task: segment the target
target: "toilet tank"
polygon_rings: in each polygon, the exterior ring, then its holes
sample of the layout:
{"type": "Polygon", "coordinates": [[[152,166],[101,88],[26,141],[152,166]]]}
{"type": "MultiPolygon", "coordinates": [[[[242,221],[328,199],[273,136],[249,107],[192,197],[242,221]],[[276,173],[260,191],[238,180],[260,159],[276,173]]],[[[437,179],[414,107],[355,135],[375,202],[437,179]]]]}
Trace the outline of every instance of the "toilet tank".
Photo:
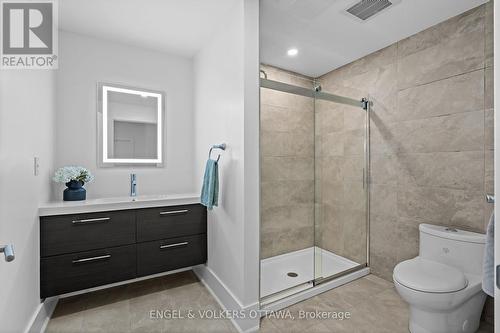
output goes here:
{"type": "Polygon", "coordinates": [[[425,259],[432,260],[455,267],[466,273],[481,275],[482,271],[483,256],[485,244],[485,235],[478,233],[466,231],[454,228],[427,224],[420,224],[419,228],[420,234],[420,239],[419,256],[425,259]]]}

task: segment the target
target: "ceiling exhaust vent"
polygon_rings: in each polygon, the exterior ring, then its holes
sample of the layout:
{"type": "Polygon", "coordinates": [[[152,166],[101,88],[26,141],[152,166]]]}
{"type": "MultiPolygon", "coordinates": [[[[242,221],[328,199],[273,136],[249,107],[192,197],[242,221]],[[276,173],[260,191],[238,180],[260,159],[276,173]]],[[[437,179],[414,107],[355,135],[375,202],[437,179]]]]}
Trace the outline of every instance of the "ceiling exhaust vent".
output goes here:
{"type": "Polygon", "coordinates": [[[364,21],[388,7],[394,4],[388,0],[362,0],[351,7],[346,10],[349,13],[364,21]]]}

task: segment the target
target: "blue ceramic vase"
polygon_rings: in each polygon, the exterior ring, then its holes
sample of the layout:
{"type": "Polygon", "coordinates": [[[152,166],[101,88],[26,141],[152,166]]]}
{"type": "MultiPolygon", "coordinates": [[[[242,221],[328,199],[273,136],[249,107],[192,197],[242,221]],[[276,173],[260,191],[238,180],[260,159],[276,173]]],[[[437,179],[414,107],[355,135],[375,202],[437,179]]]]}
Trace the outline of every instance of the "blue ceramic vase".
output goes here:
{"type": "Polygon", "coordinates": [[[76,201],[85,200],[86,198],[86,192],[85,188],[83,188],[84,183],[80,181],[72,180],[71,181],[66,183],[67,188],[63,191],[63,200],[66,201],[76,201]]]}

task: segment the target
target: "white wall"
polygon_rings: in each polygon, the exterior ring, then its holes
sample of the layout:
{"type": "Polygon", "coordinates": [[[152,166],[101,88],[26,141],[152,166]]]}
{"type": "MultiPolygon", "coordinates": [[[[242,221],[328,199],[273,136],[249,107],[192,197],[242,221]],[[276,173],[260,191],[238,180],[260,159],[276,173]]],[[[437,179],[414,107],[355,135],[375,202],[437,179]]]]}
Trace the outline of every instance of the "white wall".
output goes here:
{"type": "MultiPolygon", "coordinates": [[[[219,206],[208,214],[208,258],[207,269],[210,275],[221,284],[239,307],[245,309],[257,306],[258,299],[259,263],[258,245],[259,241],[258,229],[259,221],[258,171],[259,167],[258,152],[259,111],[258,98],[258,0],[237,0],[218,30],[205,46],[195,57],[195,87],[196,178],[202,177],[208,149],[212,144],[227,143],[228,147],[221,157],[219,166],[220,182],[220,195],[219,206]]],[[[223,295],[217,295],[228,308],[232,302],[225,302],[223,295]]],[[[245,323],[240,326],[243,330],[245,323]]]]}
{"type": "MultiPolygon", "coordinates": [[[[59,69],[57,73],[56,153],[55,166],[80,165],[91,169],[96,178],[94,182],[86,186],[88,198],[123,196],[129,196],[129,174],[134,171],[138,175],[138,195],[182,193],[191,193],[195,188],[194,170],[193,109],[193,61],[189,59],[88,37],[63,31],[59,32],[59,69]],[[166,162],[164,168],[138,167],[98,168],[96,123],[97,103],[96,91],[98,82],[119,83],[125,85],[166,91],[166,162]]],[[[55,199],[61,199],[63,186],[57,185],[54,189],[55,199]]]]}
{"type": "Polygon", "coordinates": [[[53,157],[54,87],[54,72],[49,70],[2,70],[0,74],[0,244],[13,244],[16,257],[11,263],[4,262],[3,253],[0,257],[0,332],[20,332],[25,331],[40,303],[39,296],[39,243],[38,210],[39,203],[47,201],[50,195],[50,176],[53,170],[53,157]],[[33,164],[34,156],[40,157],[40,174],[34,177],[33,164]]]}

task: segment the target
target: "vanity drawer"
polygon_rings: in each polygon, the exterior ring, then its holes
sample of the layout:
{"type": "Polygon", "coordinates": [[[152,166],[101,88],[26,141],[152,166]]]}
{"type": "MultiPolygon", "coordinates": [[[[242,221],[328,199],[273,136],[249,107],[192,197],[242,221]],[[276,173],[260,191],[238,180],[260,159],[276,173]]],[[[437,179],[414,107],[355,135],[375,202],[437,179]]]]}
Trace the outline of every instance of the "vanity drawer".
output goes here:
{"type": "Polygon", "coordinates": [[[41,259],[40,270],[41,298],[52,296],[93,287],[124,280],[131,279],[136,277],[136,265],[137,261],[136,252],[136,245],[130,245],[64,255],[55,256],[41,259]]]}
{"type": "Polygon", "coordinates": [[[40,217],[41,257],[77,252],[109,247],[131,244],[135,243],[136,239],[135,210],[125,210],[121,211],[117,211],[44,217],[40,217]]]}
{"type": "Polygon", "coordinates": [[[170,238],[191,235],[206,233],[207,227],[206,223],[207,219],[206,207],[199,204],[194,205],[172,206],[168,207],[143,209],[137,211],[137,241],[140,242],[170,238]]]}
{"type": "Polygon", "coordinates": [[[207,259],[207,247],[206,234],[192,236],[175,238],[164,240],[141,243],[137,245],[137,272],[138,276],[143,276],[181,268],[195,265],[205,263],[207,259]]]}

